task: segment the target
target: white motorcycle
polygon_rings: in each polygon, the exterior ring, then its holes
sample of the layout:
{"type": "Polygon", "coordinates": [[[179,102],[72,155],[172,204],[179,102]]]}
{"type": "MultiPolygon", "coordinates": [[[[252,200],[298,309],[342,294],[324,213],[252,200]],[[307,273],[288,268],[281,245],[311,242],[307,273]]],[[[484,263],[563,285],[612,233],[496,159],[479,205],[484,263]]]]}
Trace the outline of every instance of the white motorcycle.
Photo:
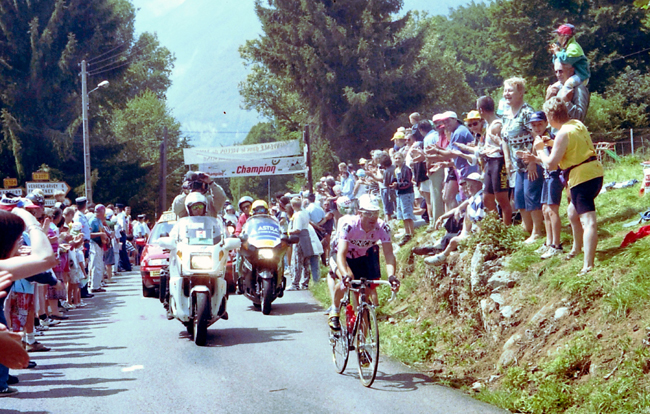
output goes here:
{"type": "Polygon", "coordinates": [[[158,240],[159,245],[170,251],[168,268],[163,268],[161,272],[160,291],[160,298],[168,307],[168,314],[182,322],[198,346],[205,345],[207,337],[207,328],[218,320],[228,318],[227,309],[228,290],[225,274],[229,252],[242,246],[238,238],[227,238],[222,220],[207,216],[191,216],[180,218],[168,237],[163,237],[158,240]]]}

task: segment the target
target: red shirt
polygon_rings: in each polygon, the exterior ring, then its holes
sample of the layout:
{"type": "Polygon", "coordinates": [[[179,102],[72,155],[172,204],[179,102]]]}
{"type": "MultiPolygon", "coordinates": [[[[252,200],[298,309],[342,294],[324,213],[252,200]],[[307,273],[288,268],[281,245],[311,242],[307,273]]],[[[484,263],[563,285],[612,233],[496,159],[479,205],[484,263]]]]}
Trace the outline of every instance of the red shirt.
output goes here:
{"type": "Polygon", "coordinates": [[[239,216],[238,222],[237,220],[236,228],[234,234],[234,235],[239,236],[245,223],[246,223],[248,217],[249,217],[247,214],[243,213],[239,216]]]}

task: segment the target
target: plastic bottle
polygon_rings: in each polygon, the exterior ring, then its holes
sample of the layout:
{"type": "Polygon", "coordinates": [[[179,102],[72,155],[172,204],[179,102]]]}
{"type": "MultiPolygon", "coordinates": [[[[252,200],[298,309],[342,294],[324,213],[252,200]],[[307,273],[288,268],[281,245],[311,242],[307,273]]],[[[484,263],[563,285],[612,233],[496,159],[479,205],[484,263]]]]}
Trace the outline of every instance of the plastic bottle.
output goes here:
{"type": "Polygon", "coordinates": [[[354,312],[353,308],[351,304],[346,305],[346,314],[347,328],[349,332],[353,329],[355,321],[356,321],[356,316],[354,312]]]}

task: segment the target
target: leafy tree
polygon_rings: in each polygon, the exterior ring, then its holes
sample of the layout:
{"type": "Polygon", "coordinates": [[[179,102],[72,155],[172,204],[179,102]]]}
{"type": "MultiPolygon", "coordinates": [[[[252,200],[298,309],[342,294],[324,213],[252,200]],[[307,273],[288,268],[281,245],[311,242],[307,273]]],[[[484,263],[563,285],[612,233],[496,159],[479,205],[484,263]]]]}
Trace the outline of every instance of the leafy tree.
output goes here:
{"type": "Polygon", "coordinates": [[[127,201],[134,209],[152,214],[158,205],[160,168],[160,155],[159,148],[162,141],[165,126],[168,132],[167,145],[168,173],[167,180],[167,199],[170,203],[174,196],[179,193],[184,171],[182,148],[188,148],[186,139],[181,136],[180,125],[172,116],[164,101],[151,91],[145,91],[129,101],[124,109],[118,110],[113,115],[111,126],[118,145],[122,149],[104,158],[98,169],[99,177],[95,189],[98,199],[106,201],[127,201]]]}

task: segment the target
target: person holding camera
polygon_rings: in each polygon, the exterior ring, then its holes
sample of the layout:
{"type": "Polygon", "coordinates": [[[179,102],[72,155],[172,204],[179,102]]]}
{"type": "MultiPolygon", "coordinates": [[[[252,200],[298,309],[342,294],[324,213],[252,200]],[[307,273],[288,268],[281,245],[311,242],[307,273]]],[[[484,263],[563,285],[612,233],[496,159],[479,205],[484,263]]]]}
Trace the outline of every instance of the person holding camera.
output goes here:
{"type": "MultiPolygon", "coordinates": [[[[208,175],[202,172],[189,171],[184,178],[183,189],[187,188],[188,192],[198,192],[206,196],[208,203],[207,215],[215,217],[221,212],[227,199],[226,195],[222,187],[212,181],[208,175]]],[[[185,199],[187,195],[184,191],[173,200],[172,209],[178,218],[186,217],[187,213],[185,206],[185,199]]]]}

